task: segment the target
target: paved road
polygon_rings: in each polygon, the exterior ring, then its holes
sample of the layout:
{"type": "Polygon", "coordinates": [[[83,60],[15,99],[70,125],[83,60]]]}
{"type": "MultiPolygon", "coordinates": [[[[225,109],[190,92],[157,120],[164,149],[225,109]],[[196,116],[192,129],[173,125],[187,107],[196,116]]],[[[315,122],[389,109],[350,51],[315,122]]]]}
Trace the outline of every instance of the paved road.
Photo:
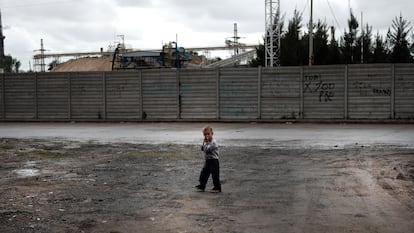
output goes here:
{"type": "MultiPolygon", "coordinates": [[[[414,124],[280,124],[226,123],[211,123],[215,130],[215,137],[222,146],[250,146],[292,148],[341,148],[359,146],[390,145],[410,148],[414,148],[414,124]]],[[[26,139],[41,138],[48,138],[59,140],[91,141],[100,143],[117,142],[122,142],[146,144],[197,144],[202,140],[201,129],[204,123],[0,123],[0,138],[22,138],[26,139]]]]}

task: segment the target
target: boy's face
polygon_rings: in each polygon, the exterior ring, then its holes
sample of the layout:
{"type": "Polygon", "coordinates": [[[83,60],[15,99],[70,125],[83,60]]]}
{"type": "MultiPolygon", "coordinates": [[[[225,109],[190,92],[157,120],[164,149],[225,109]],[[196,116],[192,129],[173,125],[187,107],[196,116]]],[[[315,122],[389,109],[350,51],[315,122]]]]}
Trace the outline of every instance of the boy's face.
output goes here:
{"type": "Polygon", "coordinates": [[[211,141],[213,138],[213,132],[208,130],[207,130],[203,132],[205,142],[206,141],[211,141]]]}

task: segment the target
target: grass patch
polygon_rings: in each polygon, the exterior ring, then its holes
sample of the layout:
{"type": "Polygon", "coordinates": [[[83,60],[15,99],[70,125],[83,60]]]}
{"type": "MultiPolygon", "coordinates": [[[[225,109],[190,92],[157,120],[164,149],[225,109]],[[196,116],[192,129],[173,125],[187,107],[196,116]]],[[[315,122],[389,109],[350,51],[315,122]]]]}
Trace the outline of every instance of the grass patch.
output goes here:
{"type": "Polygon", "coordinates": [[[3,150],[10,150],[16,148],[14,147],[16,146],[12,145],[16,143],[16,140],[15,139],[7,138],[0,138],[0,149],[3,150]]]}
{"type": "Polygon", "coordinates": [[[6,144],[2,144],[1,146],[0,144],[0,149],[3,150],[9,150],[14,149],[14,147],[10,145],[6,144]]]}
{"type": "Polygon", "coordinates": [[[43,150],[36,150],[32,152],[35,156],[38,156],[44,158],[63,158],[68,156],[68,155],[63,153],[51,151],[43,150]]]}
{"type": "Polygon", "coordinates": [[[30,151],[17,151],[16,154],[17,156],[30,157],[36,157],[42,159],[55,159],[69,157],[72,155],[64,153],[54,151],[42,150],[32,150],[30,151]]]}

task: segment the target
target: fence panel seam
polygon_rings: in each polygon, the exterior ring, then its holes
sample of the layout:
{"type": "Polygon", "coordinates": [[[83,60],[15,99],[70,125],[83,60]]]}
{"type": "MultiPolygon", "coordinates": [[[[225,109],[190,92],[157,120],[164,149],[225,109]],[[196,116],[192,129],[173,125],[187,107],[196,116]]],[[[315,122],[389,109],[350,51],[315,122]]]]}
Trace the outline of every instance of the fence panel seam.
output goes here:
{"type": "Polygon", "coordinates": [[[34,118],[37,119],[38,119],[38,74],[36,71],[34,81],[34,108],[35,106],[34,112],[35,110],[34,114],[34,118]]]}
{"type": "Polygon", "coordinates": [[[299,87],[300,91],[300,114],[300,119],[304,119],[304,88],[303,89],[304,81],[304,68],[305,67],[301,66],[300,75],[299,87]]]}
{"type": "Polygon", "coordinates": [[[72,118],[72,113],[71,108],[72,110],[71,102],[72,104],[71,99],[72,90],[71,85],[71,73],[67,73],[68,85],[68,119],[71,120],[72,118]]]}
{"type": "Polygon", "coordinates": [[[257,77],[258,77],[258,81],[257,88],[258,92],[257,99],[258,97],[257,104],[258,104],[257,109],[257,118],[260,119],[261,119],[261,101],[262,85],[261,78],[262,80],[262,67],[260,66],[258,66],[257,77]]]}
{"type": "Polygon", "coordinates": [[[176,71],[176,98],[177,110],[176,117],[177,119],[181,119],[181,102],[180,85],[180,71],[178,68],[176,71]]]}
{"type": "Polygon", "coordinates": [[[139,83],[139,92],[140,90],[139,99],[139,112],[138,110],[139,114],[138,119],[144,120],[143,119],[143,96],[142,79],[142,71],[141,69],[138,73],[139,83]]]}
{"type": "Polygon", "coordinates": [[[102,84],[103,88],[103,90],[102,88],[103,94],[103,109],[104,107],[103,112],[103,119],[106,120],[107,118],[107,93],[106,91],[107,87],[106,72],[104,72],[102,73],[103,85],[102,84]]]}
{"type": "Polygon", "coordinates": [[[392,68],[391,85],[391,104],[390,109],[391,113],[390,115],[391,119],[395,119],[395,64],[391,64],[392,68]]]}
{"type": "Polygon", "coordinates": [[[2,75],[2,99],[3,115],[3,119],[7,118],[6,117],[6,92],[5,83],[6,85],[5,77],[6,79],[4,72],[2,75]]]}
{"type": "Polygon", "coordinates": [[[216,68],[216,112],[217,116],[216,117],[218,121],[220,118],[220,68],[216,68]]]}
{"type": "Polygon", "coordinates": [[[348,94],[349,96],[348,89],[348,65],[345,65],[344,83],[344,119],[348,119],[348,94]]]}

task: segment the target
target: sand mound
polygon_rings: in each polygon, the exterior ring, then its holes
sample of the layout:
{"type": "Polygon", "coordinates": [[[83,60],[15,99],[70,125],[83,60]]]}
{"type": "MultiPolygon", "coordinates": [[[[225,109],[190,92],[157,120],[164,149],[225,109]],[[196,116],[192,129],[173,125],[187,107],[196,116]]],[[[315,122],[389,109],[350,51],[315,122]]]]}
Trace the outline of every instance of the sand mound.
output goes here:
{"type": "Polygon", "coordinates": [[[59,64],[50,71],[52,72],[66,72],[87,71],[111,71],[112,67],[112,58],[110,57],[83,57],[85,58],[72,59],[66,62],[59,64]]]}

